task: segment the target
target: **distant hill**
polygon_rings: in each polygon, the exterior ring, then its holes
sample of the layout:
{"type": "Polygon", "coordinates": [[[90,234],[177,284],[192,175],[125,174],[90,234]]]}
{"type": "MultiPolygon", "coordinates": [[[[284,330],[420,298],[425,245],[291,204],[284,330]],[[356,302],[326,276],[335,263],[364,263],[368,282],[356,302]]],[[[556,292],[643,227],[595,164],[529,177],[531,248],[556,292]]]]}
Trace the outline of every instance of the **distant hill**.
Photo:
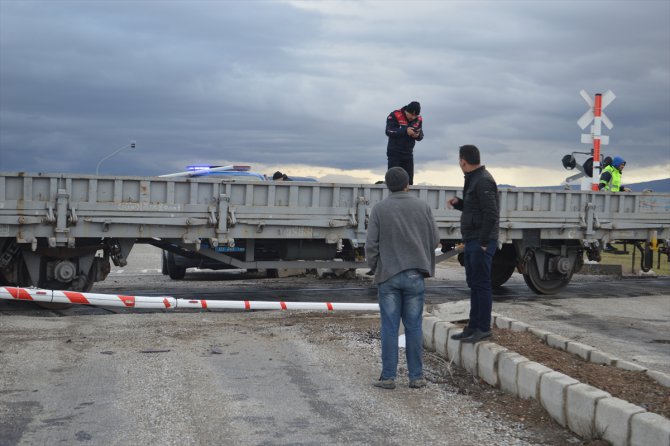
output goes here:
{"type": "MultiPolygon", "coordinates": [[[[646,190],[652,190],[653,192],[670,193],[670,177],[665,179],[634,183],[624,183],[625,186],[636,192],[640,192],[646,190]]],[[[529,189],[540,189],[559,190],[563,190],[564,186],[549,186],[527,187],[523,187],[529,189]]],[[[515,188],[516,186],[504,184],[499,184],[498,188],[515,188]]],[[[573,190],[578,190],[578,186],[573,185],[573,190]]]]}
{"type": "Polygon", "coordinates": [[[642,191],[648,189],[652,190],[655,192],[670,192],[670,178],[666,178],[666,179],[635,183],[626,186],[630,188],[634,191],[642,191]]]}

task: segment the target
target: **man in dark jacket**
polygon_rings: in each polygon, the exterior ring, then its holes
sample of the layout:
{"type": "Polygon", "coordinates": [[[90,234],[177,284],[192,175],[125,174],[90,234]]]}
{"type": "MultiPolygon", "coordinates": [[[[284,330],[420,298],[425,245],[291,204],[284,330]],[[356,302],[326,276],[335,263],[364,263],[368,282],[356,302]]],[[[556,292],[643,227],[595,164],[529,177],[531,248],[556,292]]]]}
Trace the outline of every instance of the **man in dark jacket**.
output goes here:
{"type": "Polygon", "coordinates": [[[420,115],[420,102],[413,101],[399,110],[394,111],[388,115],[386,125],[386,134],[388,137],[387,152],[388,164],[388,169],[395,167],[401,167],[409,174],[409,184],[413,185],[413,173],[414,169],[413,152],[416,141],[421,141],[424,136],[422,128],[422,119],[420,115]]]}
{"type": "Polygon", "coordinates": [[[463,342],[474,343],[491,336],[492,289],[491,284],[491,276],[492,260],[497,248],[499,229],[499,200],[496,181],[481,163],[479,149],[473,145],[460,146],[459,157],[459,164],[465,175],[463,198],[454,197],[447,202],[456,209],[462,211],[460,229],[465,244],[464,257],[467,284],[471,290],[469,323],[462,333],[452,336],[452,339],[459,339],[463,342]]]}

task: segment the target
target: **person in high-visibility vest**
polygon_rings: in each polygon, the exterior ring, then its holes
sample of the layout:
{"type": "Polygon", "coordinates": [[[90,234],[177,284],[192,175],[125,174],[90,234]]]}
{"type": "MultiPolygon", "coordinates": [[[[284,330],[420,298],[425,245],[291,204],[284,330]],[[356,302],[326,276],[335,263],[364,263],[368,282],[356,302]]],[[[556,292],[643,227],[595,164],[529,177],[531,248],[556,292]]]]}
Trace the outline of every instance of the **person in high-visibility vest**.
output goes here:
{"type": "Polygon", "coordinates": [[[599,190],[604,190],[612,192],[629,192],[632,191],[621,184],[622,173],[626,163],[624,159],[618,156],[615,156],[610,165],[608,165],[604,168],[599,181],[599,190]]]}

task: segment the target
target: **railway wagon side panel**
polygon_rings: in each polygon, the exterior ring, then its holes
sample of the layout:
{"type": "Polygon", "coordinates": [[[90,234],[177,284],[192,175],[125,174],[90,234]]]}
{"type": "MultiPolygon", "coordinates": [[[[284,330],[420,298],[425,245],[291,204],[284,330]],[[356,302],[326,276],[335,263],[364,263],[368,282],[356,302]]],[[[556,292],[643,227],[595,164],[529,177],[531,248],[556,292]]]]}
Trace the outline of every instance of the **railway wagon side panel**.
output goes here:
{"type": "MultiPolygon", "coordinates": [[[[101,248],[116,261],[123,258],[136,239],[165,239],[177,241],[184,249],[198,251],[201,244],[234,246],[236,240],[253,247],[253,240],[295,247],[295,243],[319,241],[326,244],[357,250],[351,257],[359,258],[365,240],[368,217],[373,206],[388,196],[389,192],[384,185],[288,182],[231,181],[213,177],[196,178],[124,177],[58,174],[0,173],[0,234],[3,250],[11,250],[14,254],[2,253],[4,258],[18,257],[21,252],[33,263],[29,273],[15,270],[14,275],[35,276],[37,271],[62,271],[62,276],[75,275],[79,269],[94,268],[93,253],[101,248]],[[60,266],[63,261],[72,262],[72,268],[60,266]]],[[[545,274],[547,266],[561,272],[567,271],[577,264],[579,250],[597,248],[599,242],[613,239],[648,240],[652,233],[660,239],[670,238],[670,195],[638,193],[611,194],[598,192],[500,188],[500,233],[502,243],[515,245],[516,258],[535,259],[538,277],[545,274]]],[[[460,212],[446,206],[449,198],[462,195],[462,187],[413,186],[409,192],[429,204],[436,219],[442,240],[451,244],[460,240],[460,212]]],[[[332,255],[332,249],[324,249],[324,255],[332,255]]]]}

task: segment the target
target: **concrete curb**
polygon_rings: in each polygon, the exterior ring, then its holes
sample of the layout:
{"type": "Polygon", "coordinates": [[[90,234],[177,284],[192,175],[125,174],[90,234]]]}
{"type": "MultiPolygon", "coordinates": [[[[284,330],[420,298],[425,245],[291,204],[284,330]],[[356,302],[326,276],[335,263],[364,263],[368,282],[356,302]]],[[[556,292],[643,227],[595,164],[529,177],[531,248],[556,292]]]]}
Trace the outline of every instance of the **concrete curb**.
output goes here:
{"type": "MultiPolygon", "coordinates": [[[[482,342],[470,344],[451,339],[451,335],[462,332],[462,328],[432,315],[424,314],[423,325],[423,343],[425,348],[462,367],[475,376],[480,378],[492,386],[522,398],[536,399],[554,420],[584,438],[603,438],[615,446],[645,445],[650,446],[670,446],[670,420],[660,415],[648,412],[643,408],[614,397],[607,393],[533,361],[492,342],[482,342]]],[[[495,314],[493,322],[497,327],[531,332],[553,346],[577,355],[590,362],[615,366],[623,369],[642,371],[661,384],[670,383],[670,376],[660,372],[650,371],[638,365],[607,354],[587,345],[530,326],[522,322],[495,314]]]]}

